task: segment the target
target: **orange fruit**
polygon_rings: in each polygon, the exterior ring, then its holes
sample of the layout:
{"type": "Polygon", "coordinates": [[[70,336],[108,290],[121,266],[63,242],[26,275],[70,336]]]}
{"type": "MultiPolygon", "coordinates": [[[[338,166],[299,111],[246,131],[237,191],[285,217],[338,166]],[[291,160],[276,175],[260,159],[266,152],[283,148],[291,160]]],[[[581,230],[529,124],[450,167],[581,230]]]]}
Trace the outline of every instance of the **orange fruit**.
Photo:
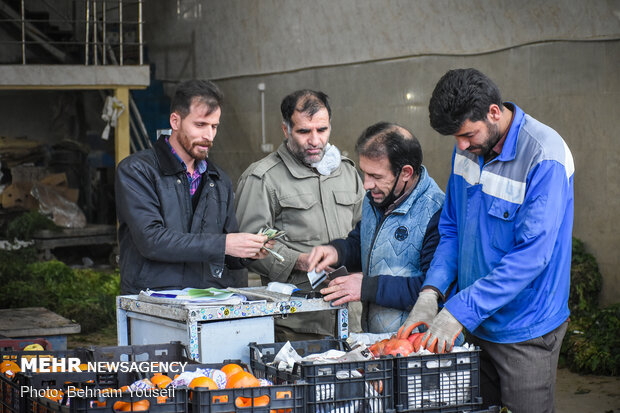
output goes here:
{"type": "Polygon", "coordinates": [[[139,401],[133,402],[131,408],[128,410],[139,411],[146,411],[150,408],[150,403],[147,399],[139,401]]]}
{"type": "Polygon", "coordinates": [[[234,374],[228,377],[226,388],[236,388],[255,387],[259,387],[260,383],[258,379],[250,373],[243,371],[234,374]]]}
{"type": "Polygon", "coordinates": [[[196,388],[207,388],[210,390],[217,390],[217,384],[211,378],[205,377],[198,377],[193,379],[190,383],[189,387],[193,389],[196,388]]]}
{"type": "Polygon", "coordinates": [[[167,402],[168,398],[167,396],[156,396],[157,404],[165,404],[167,402]]]}
{"type": "Polygon", "coordinates": [[[261,396],[255,397],[253,399],[249,397],[236,397],[235,402],[236,407],[251,407],[252,405],[256,407],[263,406],[268,406],[270,399],[268,395],[261,396]]]}
{"type": "MultiPolygon", "coordinates": [[[[218,389],[217,385],[213,379],[207,377],[201,376],[202,377],[197,377],[192,380],[189,385],[190,389],[201,388],[206,388],[210,390],[216,390],[218,389]]],[[[193,400],[193,394],[190,394],[190,400],[193,400]]]]}
{"type": "Polygon", "coordinates": [[[172,380],[169,376],[160,374],[158,375],[154,375],[151,379],[151,383],[158,388],[161,389],[165,388],[172,380]]]}
{"type": "Polygon", "coordinates": [[[220,370],[224,372],[225,373],[227,378],[234,374],[239,372],[244,371],[242,367],[237,364],[233,363],[229,363],[229,364],[224,365],[220,370]]]}
{"type": "Polygon", "coordinates": [[[53,401],[57,402],[61,402],[63,397],[64,393],[62,390],[56,389],[46,389],[44,393],[44,397],[53,401]]]}
{"type": "Polygon", "coordinates": [[[129,402],[119,401],[118,401],[114,403],[113,408],[116,411],[127,411],[130,404],[129,402]]]}
{"type": "Polygon", "coordinates": [[[16,373],[17,373],[21,371],[21,369],[16,363],[12,361],[7,360],[0,363],[0,373],[4,374],[9,377],[14,377],[16,373]]]}
{"type": "Polygon", "coordinates": [[[221,404],[228,403],[228,395],[216,395],[218,396],[213,396],[213,399],[212,404],[216,404],[219,403],[221,404]]]}
{"type": "Polygon", "coordinates": [[[118,401],[114,403],[113,408],[116,411],[147,411],[150,406],[150,402],[147,400],[142,400],[131,403],[131,402],[118,401]]]}

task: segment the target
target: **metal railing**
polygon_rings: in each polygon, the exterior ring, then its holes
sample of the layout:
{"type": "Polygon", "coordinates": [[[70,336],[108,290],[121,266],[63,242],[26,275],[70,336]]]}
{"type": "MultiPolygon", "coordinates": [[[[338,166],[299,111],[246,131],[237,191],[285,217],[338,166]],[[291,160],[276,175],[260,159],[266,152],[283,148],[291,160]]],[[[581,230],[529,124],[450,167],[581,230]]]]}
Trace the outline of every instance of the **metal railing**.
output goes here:
{"type": "Polygon", "coordinates": [[[32,63],[61,64],[107,65],[144,64],[143,19],[143,0],[0,0],[0,25],[4,29],[0,35],[0,46],[5,50],[0,55],[0,63],[16,63],[27,64],[32,63]]]}

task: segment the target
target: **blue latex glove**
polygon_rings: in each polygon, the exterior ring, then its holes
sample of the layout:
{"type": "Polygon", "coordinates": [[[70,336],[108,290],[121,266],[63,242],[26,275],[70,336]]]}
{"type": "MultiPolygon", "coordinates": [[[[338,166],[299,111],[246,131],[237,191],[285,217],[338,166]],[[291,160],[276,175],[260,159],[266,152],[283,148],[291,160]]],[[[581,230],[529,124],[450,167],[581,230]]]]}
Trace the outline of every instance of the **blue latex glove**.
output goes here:
{"type": "Polygon", "coordinates": [[[450,351],[455,344],[459,335],[462,335],[463,325],[445,308],[438,313],[432,321],[428,330],[421,341],[421,346],[434,353],[445,353],[450,351]]]}

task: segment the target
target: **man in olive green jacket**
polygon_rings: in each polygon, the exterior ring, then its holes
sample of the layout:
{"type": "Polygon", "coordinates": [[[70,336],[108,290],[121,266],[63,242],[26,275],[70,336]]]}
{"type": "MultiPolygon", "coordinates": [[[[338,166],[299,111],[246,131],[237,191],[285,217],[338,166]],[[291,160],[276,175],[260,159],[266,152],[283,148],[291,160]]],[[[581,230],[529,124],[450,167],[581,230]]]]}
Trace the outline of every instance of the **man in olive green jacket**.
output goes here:
{"type": "MultiPolygon", "coordinates": [[[[264,285],[271,281],[291,283],[303,290],[311,290],[307,275],[308,269],[308,254],[312,248],[346,236],[360,219],[362,201],[364,194],[363,184],[353,162],[340,154],[339,150],[328,142],[331,130],[331,109],[325,93],[308,90],[299,90],[285,97],[281,105],[283,119],[282,128],[285,140],[275,152],[249,166],[239,180],[236,197],[236,213],[241,231],[255,233],[263,227],[269,226],[286,232],[273,249],[285,259],[282,263],[272,256],[250,264],[249,268],[259,274],[264,285]]],[[[334,315],[311,313],[292,315],[286,319],[277,321],[276,336],[279,340],[288,339],[308,339],[335,333],[334,315]]],[[[358,330],[360,311],[353,306],[350,310],[351,330],[358,330]]]]}

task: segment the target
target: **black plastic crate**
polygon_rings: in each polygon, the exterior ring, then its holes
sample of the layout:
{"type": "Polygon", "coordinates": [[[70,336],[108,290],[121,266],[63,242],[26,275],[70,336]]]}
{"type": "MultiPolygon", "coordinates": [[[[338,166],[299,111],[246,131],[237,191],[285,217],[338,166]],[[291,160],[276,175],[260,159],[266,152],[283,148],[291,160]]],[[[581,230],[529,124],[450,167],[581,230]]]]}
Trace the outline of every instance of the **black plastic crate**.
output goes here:
{"type": "MultiPolygon", "coordinates": [[[[120,371],[116,372],[99,370],[99,363],[118,362],[153,362],[162,363],[191,361],[186,358],[184,346],[178,342],[144,345],[97,347],[89,350],[81,350],[78,357],[85,362],[94,363],[95,371],[46,373],[19,373],[17,385],[35,389],[56,389],[66,391],[69,385],[75,391],[84,391],[80,394],[76,393],[77,397],[72,397],[68,406],[66,398],[59,402],[55,402],[40,396],[35,392],[32,397],[29,392],[21,403],[21,408],[14,413],[42,412],[63,412],[67,413],[90,412],[112,412],[114,403],[119,402],[133,402],[144,400],[149,402],[151,412],[172,413],[187,411],[187,389],[175,389],[173,397],[157,397],[161,391],[140,392],[131,394],[121,392],[119,388],[140,379],[152,377],[152,372],[120,371]],[[109,394],[102,393],[103,389],[111,389],[109,394]]],[[[50,354],[59,357],[77,357],[74,351],[60,352],[19,352],[17,358],[39,353],[43,357],[50,354]]]]}
{"type": "Polygon", "coordinates": [[[94,361],[152,361],[169,362],[186,360],[186,348],[181,342],[175,341],[174,342],[157,344],[117,346],[94,347],[92,351],[94,361]]]}
{"type": "MultiPolygon", "coordinates": [[[[394,385],[393,357],[372,360],[317,364],[309,362],[296,363],[291,373],[277,370],[276,367],[268,365],[285,343],[260,344],[250,343],[250,356],[251,366],[257,377],[261,376],[276,383],[305,383],[305,397],[308,411],[369,412],[385,411],[394,408],[394,385]]],[[[326,339],[324,340],[291,342],[292,347],[302,356],[327,351],[331,349],[348,350],[346,343],[341,340],[326,339]]]]}
{"type": "Polygon", "coordinates": [[[81,397],[72,397],[68,406],[65,400],[57,402],[41,397],[33,398],[26,406],[26,413],[112,413],[119,411],[117,403],[129,403],[129,411],[145,411],[141,406],[148,402],[148,413],[186,413],[188,409],[188,393],[186,389],[180,389],[169,390],[164,394],[165,390],[160,390],[156,393],[152,391],[125,393],[115,392],[100,394],[101,389],[92,388],[92,394],[81,397]]]}
{"type": "MultiPolygon", "coordinates": [[[[78,358],[83,362],[87,362],[91,360],[91,354],[87,349],[30,351],[14,350],[16,347],[23,348],[22,344],[27,343],[27,344],[38,343],[44,345],[44,348],[49,348],[37,340],[31,340],[23,342],[10,343],[4,340],[3,350],[0,350],[0,361],[14,361],[21,369],[22,359],[27,361],[35,359],[37,366],[42,359],[47,360],[51,358],[63,359],[71,357],[78,358]]],[[[0,412],[23,413],[28,405],[29,399],[27,395],[22,398],[20,385],[18,382],[22,376],[30,373],[26,372],[21,372],[16,374],[12,379],[0,373],[0,412]]]]}
{"type": "MultiPolygon", "coordinates": [[[[268,364],[274,360],[276,355],[286,343],[280,343],[258,344],[253,342],[249,344],[250,352],[250,359],[251,367],[256,377],[268,379],[275,384],[289,384],[301,379],[300,374],[293,374],[287,371],[279,370],[274,366],[268,364]]],[[[318,340],[291,342],[291,344],[298,354],[303,357],[311,354],[320,353],[333,349],[336,350],[346,351],[350,350],[348,345],[344,340],[330,339],[318,340]]]]}
{"type": "Polygon", "coordinates": [[[0,374],[0,413],[20,413],[21,402],[20,391],[19,387],[16,382],[7,377],[3,374],[0,374]]]}
{"type": "Polygon", "coordinates": [[[258,413],[301,413],[307,411],[304,396],[304,384],[290,384],[248,388],[214,390],[198,389],[189,391],[191,397],[190,404],[192,413],[217,413],[221,412],[258,413]]]}
{"type": "MultiPolygon", "coordinates": [[[[243,413],[297,413],[306,412],[303,385],[291,385],[278,385],[247,388],[211,390],[200,388],[194,390],[188,389],[190,410],[194,413],[238,412],[243,413]]],[[[226,364],[233,363],[239,365],[246,371],[252,373],[252,369],[240,360],[225,360],[221,363],[211,364],[194,364],[186,366],[185,371],[194,371],[198,368],[208,368],[219,369],[226,364]]],[[[265,377],[256,375],[257,379],[265,377]]]]}
{"type": "Polygon", "coordinates": [[[480,349],[470,351],[416,356],[400,357],[394,358],[395,386],[395,405],[398,412],[455,413],[476,411],[480,408],[482,401],[480,397],[480,349]]]}
{"type": "MultiPolygon", "coordinates": [[[[157,344],[118,346],[96,347],[92,349],[94,363],[117,362],[160,362],[164,363],[177,362],[183,362],[196,363],[186,357],[187,352],[184,345],[179,342],[172,342],[157,344]]],[[[139,378],[147,378],[149,375],[140,376],[130,372],[118,372],[109,377],[110,382],[115,376],[120,386],[128,384],[139,378]]],[[[100,375],[99,380],[103,382],[104,376],[100,375]]]]}

